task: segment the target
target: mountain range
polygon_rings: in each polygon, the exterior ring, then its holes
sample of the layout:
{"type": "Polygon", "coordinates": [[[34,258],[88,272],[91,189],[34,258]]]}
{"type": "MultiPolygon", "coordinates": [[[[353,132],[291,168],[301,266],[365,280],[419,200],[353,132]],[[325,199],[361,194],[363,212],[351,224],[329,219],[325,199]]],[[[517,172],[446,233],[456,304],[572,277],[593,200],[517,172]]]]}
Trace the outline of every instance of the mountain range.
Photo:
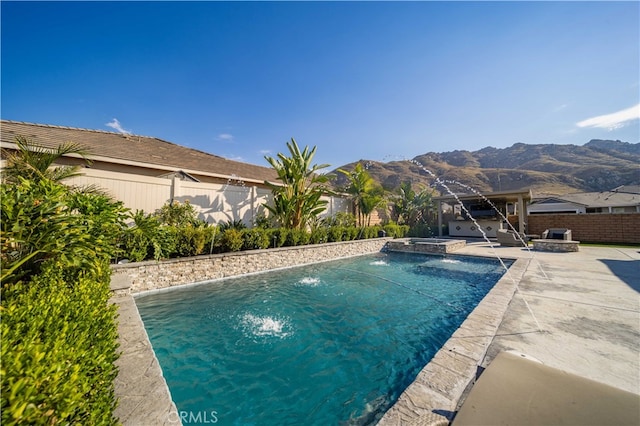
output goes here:
{"type": "MultiPolygon", "coordinates": [[[[481,192],[515,191],[530,188],[535,196],[556,195],[579,192],[592,192],[607,191],[622,185],[640,185],[640,143],[630,143],[617,140],[604,140],[594,139],[583,145],[535,144],[517,143],[507,148],[487,147],[477,151],[459,150],[441,153],[429,152],[409,160],[382,162],[360,160],[372,178],[389,191],[394,191],[405,181],[411,182],[416,190],[419,185],[432,186],[443,193],[443,188],[436,183],[436,177],[453,191],[459,193],[472,192],[468,187],[481,192]]],[[[356,162],[336,168],[331,174],[335,174],[334,187],[341,188],[347,185],[347,179],[336,169],[352,170],[356,162]]]]}

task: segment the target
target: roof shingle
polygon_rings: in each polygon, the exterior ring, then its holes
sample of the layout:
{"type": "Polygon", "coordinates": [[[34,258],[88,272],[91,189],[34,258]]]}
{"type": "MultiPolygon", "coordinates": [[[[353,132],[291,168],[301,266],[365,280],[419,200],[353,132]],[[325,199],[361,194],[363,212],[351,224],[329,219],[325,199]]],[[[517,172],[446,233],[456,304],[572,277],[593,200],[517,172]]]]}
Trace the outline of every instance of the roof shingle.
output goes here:
{"type": "Polygon", "coordinates": [[[231,177],[238,179],[249,179],[261,182],[265,180],[276,182],[276,172],[270,168],[231,160],[191,148],[185,147],[153,137],[117,133],[104,131],[20,122],[0,119],[0,139],[3,144],[15,142],[15,137],[19,135],[27,138],[39,145],[50,148],[57,148],[60,144],[70,142],[79,144],[89,152],[89,157],[103,157],[113,162],[126,161],[169,167],[194,173],[200,172],[231,177]]]}

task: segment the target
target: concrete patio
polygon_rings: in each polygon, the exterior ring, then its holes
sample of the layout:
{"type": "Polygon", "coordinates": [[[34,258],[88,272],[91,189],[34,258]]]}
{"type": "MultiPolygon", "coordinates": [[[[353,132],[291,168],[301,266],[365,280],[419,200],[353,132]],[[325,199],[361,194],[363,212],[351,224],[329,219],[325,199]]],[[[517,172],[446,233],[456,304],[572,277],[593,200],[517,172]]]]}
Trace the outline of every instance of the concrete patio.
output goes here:
{"type": "MultiPolygon", "coordinates": [[[[640,395],[640,248],[608,248],[581,246],[579,253],[547,253],[507,247],[496,247],[495,252],[500,256],[533,258],[520,282],[519,287],[491,344],[483,364],[485,367],[501,350],[515,350],[538,359],[545,364],[640,395]]],[[[474,243],[459,251],[460,254],[485,254],[494,252],[487,243],[474,243]]]]}

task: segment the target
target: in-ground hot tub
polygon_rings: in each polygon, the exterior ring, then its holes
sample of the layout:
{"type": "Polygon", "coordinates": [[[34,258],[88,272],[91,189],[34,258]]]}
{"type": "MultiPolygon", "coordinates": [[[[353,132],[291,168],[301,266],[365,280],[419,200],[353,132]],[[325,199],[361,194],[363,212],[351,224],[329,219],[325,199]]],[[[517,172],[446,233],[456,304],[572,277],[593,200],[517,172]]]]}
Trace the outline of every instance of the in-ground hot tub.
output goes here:
{"type": "Polygon", "coordinates": [[[450,253],[466,246],[466,241],[464,240],[433,238],[405,238],[392,240],[387,243],[387,249],[390,251],[416,253],[426,253],[445,254],[450,253]]]}

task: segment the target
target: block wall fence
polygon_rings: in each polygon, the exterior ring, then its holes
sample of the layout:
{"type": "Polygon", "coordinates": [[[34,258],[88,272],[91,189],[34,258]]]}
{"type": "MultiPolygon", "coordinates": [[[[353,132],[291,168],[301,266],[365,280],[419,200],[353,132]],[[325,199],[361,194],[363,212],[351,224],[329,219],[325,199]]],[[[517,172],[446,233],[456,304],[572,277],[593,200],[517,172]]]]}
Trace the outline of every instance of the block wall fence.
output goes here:
{"type": "Polygon", "coordinates": [[[572,239],[580,242],[609,243],[640,244],[640,213],[621,213],[619,214],[551,214],[529,215],[527,219],[527,233],[541,235],[547,228],[566,228],[572,230],[572,239]]]}

